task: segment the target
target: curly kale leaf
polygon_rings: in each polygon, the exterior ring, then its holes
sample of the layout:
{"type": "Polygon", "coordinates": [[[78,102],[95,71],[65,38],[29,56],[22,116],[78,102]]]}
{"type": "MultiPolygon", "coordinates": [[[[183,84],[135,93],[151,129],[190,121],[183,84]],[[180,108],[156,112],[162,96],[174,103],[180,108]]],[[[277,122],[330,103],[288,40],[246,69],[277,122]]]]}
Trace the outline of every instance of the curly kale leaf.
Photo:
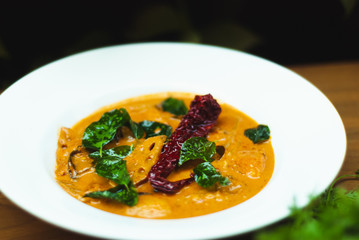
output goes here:
{"type": "Polygon", "coordinates": [[[140,124],[139,124],[145,132],[146,134],[146,138],[152,137],[154,136],[165,135],[168,137],[170,137],[172,133],[172,127],[168,125],[161,123],[158,122],[145,120],[145,121],[140,122],[140,124]]]}
{"type": "Polygon", "coordinates": [[[169,97],[161,103],[162,110],[165,111],[169,112],[177,116],[183,115],[187,114],[188,110],[183,100],[179,100],[171,97],[169,97]]]}
{"type": "MultiPolygon", "coordinates": [[[[122,159],[125,156],[119,156],[118,153],[123,154],[121,153],[127,154],[127,150],[123,151],[122,150],[127,148],[122,148],[114,155],[107,155],[96,159],[96,164],[95,168],[98,175],[104,177],[113,181],[118,184],[116,187],[105,191],[98,191],[86,194],[85,197],[109,199],[121,202],[130,206],[136,205],[138,200],[138,194],[136,189],[131,179],[126,166],[126,161],[122,159]]],[[[115,152],[115,150],[112,151],[115,152]]]]}
{"type": "Polygon", "coordinates": [[[143,128],[139,124],[135,122],[130,119],[128,123],[127,124],[128,128],[129,127],[133,134],[136,139],[142,138],[143,137],[145,133],[143,128]]]}
{"type": "Polygon", "coordinates": [[[228,178],[224,177],[214,168],[210,162],[203,162],[195,167],[193,171],[194,171],[195,176],[195,180],[198,184],[199,185],[206,188],[212,186],[218,182],[221,186],[226,186],[230,184],[230,182],[228,178]]]}
{"type": "Polygon", "coordinates": [[[123,159],[131,153],[133,149],[131,146],[123,145],[122,146],[118,146],[110,149],[103,150],[101,155],[99,151],[96,151],[89,154],[90,157],[96,160],[98,160],[102,158],[103,157],[112,156],[116,156],[122,159],[123,159]]]}
{"type": "Polygon", "coordinates": [[[268,126],[266,125],[258,125],[258,127],[245,130],[244,135],[250,139],[254,143],[260,143],[265,141],[269,139],[270,137],[270,130],[268,126]]]}
{"type": "Polygon", "coordinates": [[[136,138],[141,138],[144,134],[143,129],[136,123],[132,121],[128,112],[123,107],[119,109],[115,109],[109,112],[104,113],[100,119],[100,120],[92,123],[86,128],[83,135],[82,142],[83,146],[89,149],[97,150],[102,151],[102,147],[114,139],[115,136],[118,129],[123,126],[126,126],[130,128],[136,138]]]}
{"type": "Polygon", "coordinates": [[[116,156],[106,156],[108,157],[104,157],[97,161],[95,168],[98,175],[106,178],[112,180],[118,184],[128,185],[131,180],[126,166],[126,161],[116,156]]]}
{"type": "Polygon", "coordinates": [[[209,162],[213,161],[212,157],[216,154],[216,146],[214,142],[209,142],[206,138],[202,137],[193,137],[188,139],[182,144],[181,151],[178,165],[180,166],[184,163],[190,160],[202,159],[203,160],[209,162]]]}
{"type": "Polygon", "coordinates": [[[106,199],[114,200],[125,204],[129,206],[134,206],[137,204],[138,200],[138,193],[132,182],[130,184],[126,185],[119,185],[115,187],[108,190],[102,191],[97,191],[86,194],[84,197],[89,197],[93,198],[106,199]]]}

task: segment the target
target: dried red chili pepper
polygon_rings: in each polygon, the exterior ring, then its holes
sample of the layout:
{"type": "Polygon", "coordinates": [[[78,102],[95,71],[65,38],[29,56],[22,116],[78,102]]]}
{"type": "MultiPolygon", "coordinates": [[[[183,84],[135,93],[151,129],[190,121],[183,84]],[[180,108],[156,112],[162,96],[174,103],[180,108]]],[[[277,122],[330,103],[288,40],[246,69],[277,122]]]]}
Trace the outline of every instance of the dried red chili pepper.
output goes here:
{"type": "Polygon", "coordinates": [[[178,163],[182,144],[188,139],[192,137],[203,137],[207,135],[212,127],[216,124],[217,119],[221,111],[220,105],[217,102],[210,94],[202,96],[196,96],[194,100],[191,103],[189,111],[182,119],[179,125],[170,138],[166,145],[165,145],[158,162],[152,167],[148,175],[149,181],[156,191],[159,191],[172,194],[178,192],[180,189],[194,181],[193,175],[189,178],[174,182],[171,182],[166,179],[171,172],[175,169],[178,163]]]}

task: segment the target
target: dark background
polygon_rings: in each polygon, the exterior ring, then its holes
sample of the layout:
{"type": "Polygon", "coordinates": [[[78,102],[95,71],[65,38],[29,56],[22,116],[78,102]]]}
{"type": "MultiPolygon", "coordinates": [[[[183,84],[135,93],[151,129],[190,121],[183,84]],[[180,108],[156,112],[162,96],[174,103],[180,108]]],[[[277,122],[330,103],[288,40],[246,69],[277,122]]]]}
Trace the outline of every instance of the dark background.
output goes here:
{"type": "Polygon", "coordinates": [[[178,1],[98,1],[94,4],[90,1],[39,1],[29,1],[25,3],[0,4],[0,89],[4,89],[21,77],[42,65],[77,52],[105,46],[127,43],[155,41],[193,42],[216,45],[244,51],[263,57],[283,65],[359,60],[359,0],[265,1],[248,0],[244,1],[213,1],[196,0],[178,1]]]}

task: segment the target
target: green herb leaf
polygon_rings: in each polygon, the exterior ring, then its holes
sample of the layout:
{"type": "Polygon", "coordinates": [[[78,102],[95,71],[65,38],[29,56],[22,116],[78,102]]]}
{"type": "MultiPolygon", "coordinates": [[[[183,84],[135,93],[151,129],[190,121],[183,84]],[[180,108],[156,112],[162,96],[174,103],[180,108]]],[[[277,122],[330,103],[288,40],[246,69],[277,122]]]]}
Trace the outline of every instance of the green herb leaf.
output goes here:
{"type": "Polygon", "coordinates": [[[106,156],[108,157],[103,157],[99,160],[97,162],[95,168],[98,175],[109,179],[112,180],[118,184],[128,185],[131,181],[126,165],[126,161],[116,156],[106,156]]]}
{"type": "Polygon", "coordinates": [[[126,126],[130,128],[136,138],[138,139],[144,136],[144,131],[140,125],[131,120],[130,116],[125,108],[119,108],[103,114],[99,121],[91,123],[85,130],[82,141],[83,146],[90,149],[102,151],[102,147],[106,144],[113,140],[115,136],[118,129],[123,126],[126,126]]]}
{"type": "Polygon", "coordinates": [[[244,135],[250,139],[254,143],[260,143],[265,141],[269,139],[270,137],[270,130],[268,126],[266,125],[258,125],[258,127],[245,130],[244,135]]]}
{"type": "Polygon", "coordinates": [[[359,239],[359,190],[347,192],[347,190],[339,188],[335,188],[332,194],[330,204],[326,204],[321,198],[326,196],[321,196],[312,200],[306,208],[292,208],[291,216],[282,224],[265,229],[256,234],[255,240],[288,240],[286,239],[297,240],[307,239],[310,240],[319,240],[323,239],[327,240],[348,239],[359,239]]]}
{"type": "Polygon", "coordinates": [[[188,110],[183,100],[179,100],[171,97],[169,97],[161,103],[161,106],[163,110],[171,113],[177,116],[187,114],[188,110]]]}
{"type": "Polygon", "coordinates": [[[359,179],[359,169],[355,171],[355,174],[346,174],[339,177],[334,180],[329,187],[326,192],[326,202],[329,203],[331,199],[331,193],[334,189],[334,185],[335,186],[337,182],[341,181],[342,179],[349,178],[359,179]]]}
{"type": "Polygon", "coordinates": [[[143,128],[137,123],[131,120],[129,120],[128,126],[131,130],[134,135],[135,138],[138,139],[143,137],[145,133],[143,128]]]}
{"type": "Polygon", "coordinates": [[[172,127],[168,125],[161,123],[158,122],[145,120],[145,121],[140,122],[140,125],[145,132],[146,134],[146,138],[152,137],[154,136],[165,135],[168,137],[170,137],[172,133],[172,127]]]}
{"type": "Polygon", "coordinates": [[[323,239],[330,240],[345,239],[349,240],[354,239],[359,239],[359,189],[352,191],[332,186],[344,178],[351,179],[359,179],[358,170],[355,174],[343,175],[334,180],[332,185],[328,188],[326,192],[316,198],[312,198],[309,204],[303,208],[299,208],[295,206],[291,208],[291,216],[285,221],[279,225],[270,226],[262,230],[255,235],[255,240],[288,240],[286,239],[297,240],[305,239],[312,240],[318,240],[323,239]]]}
{"type": "Polygon", "coordinates": [[[206,138],[202,137],[193,137],[188,139],[182,144],[181,151],[178,165],[180,166],[185,162],[189,161],[190,160],[201,159],[205,161],[210,162],[214,160],[212,158],[216,152],[216,147],[214,142],[209,142],[206,138]]]}
{"type": "Polygon", "coordinates": [[[122,159],[125,158],[132,150],[132,148],[128,146],[121,146],[103,151],[102,158],[99,152],[98,152],[92,156],[96,159],[96,164],[95,168],[98,175],[104,177],[113,181],[119,185],[114,188],[104,191],[98,191],[90,193],[85,195],[85,197],[99,198],[115,200],[121,202],[130,206],[136,205],[138,200],[138,194],[136,189],[131,179],[126,166],[126,161],[122,159]]]}
{"type": "Polygon", "coordinates": [[[116,133],[117,129],[125,124],[130,120],[130,116],[124,108],[116,109],[109,112],[104,113],[99,121],[91,123],[85,130],[82,141],[83,146],[87,148],[97,150],[101,150],[103,146],[111,141],[114,137],[116,133]]]}
{"type": "Polygon", "coordinates": [[[123,159],[131,153],[133,149],[131,146],[123,145],[122,146],[118,146],[110,149],[104,150],[102,152],[102,156],[101,156],[99,151],[94,152],[89,154],[90,157],[96,160],[98,160],[102,158],[100,157],[115,156],[116,156],[122,159],[123,159]]]}
{"type": "Polygon", "coordinates": [[[195,180],[198,184],[199,185],[206,188],[212,186],[217,182],[221,185],[226,186],[230,184],[230,181],[226,178],[222,176],[221,175],[212,165],[210,162],[203,162],[195,167],[193,171],[194,171],[195,176],[195,180]]]}
{"type": "Polygon", "coordinates": [[[119,185],[115,187],[105,191],[97,191],[86,194],[84,197],[98,198],[101,199],[109,199],[117,201],[125,204],[129,206],[134,206],[137,204],[138,200],[138,193],[132,182],[128,185],[119,185]]]}

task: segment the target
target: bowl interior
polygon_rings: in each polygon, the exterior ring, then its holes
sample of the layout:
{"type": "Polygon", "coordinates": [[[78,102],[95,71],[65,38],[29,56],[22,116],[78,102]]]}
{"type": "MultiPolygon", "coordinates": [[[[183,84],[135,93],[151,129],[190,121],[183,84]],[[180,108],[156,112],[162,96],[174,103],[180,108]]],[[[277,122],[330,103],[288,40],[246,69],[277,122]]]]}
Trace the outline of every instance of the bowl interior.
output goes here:
{"type": "Polygon", "coordinates": [[[4,116],[0,121],[0,159],[1,163],[0,186],[3,193],[19,206],[34,215],[57,226],[84,234],[105,238],[189,239],[225,237],[249,231],[281,219],[289,213],[289,208],[295,201],[300,206],[307,203],[310,195],[319,193],[325,189],[338,172],[344,159],[346,144],[345,131],[339,115],[328,99],[316,88],[303,78],[281,66],[260,58],[236,51],[215,47],[192,44],[154,43],[150,44],[133,44],[103,48],[74,55],[49,64],[31,73],[18,81],[0,96],[0,109],[4,116]],[[242,204],[217,213],[192,218],[172,220],[157,220],[139,219],[115,215],[92,208],[71,197],[60,188],[54,178],[55,159],[58,131],[62,126],[70,127],[78,121],[103,106],[134,96],[165,91],[178,91],[202,94],[210,93],[218,100],[232,105],[257,121],[270,126],[275,157],[275,168],[272,179],[260,193],[242,204]],[[198,226],[207,226],[202,231],[198,226]]]}

